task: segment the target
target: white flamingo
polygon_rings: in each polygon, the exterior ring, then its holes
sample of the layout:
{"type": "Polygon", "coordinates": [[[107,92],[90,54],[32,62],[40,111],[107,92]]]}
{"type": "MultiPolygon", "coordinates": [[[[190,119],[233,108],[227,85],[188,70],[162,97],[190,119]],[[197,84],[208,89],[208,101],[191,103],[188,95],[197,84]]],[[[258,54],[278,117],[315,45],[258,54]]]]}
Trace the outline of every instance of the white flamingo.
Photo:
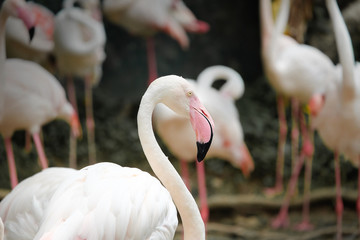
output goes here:
{"type": "MultiPolygon", "coordinates": [[[[337,228],[337,239],[342,239],[342,222],[343,204],[341,196],[341,181],[339,155],[344,154],[345,158],[350,160],[354,166],[359,167],[360,157],[360,127],[359,123],[360,119],[360,114],[358,110],[360,106],[359,86],[360,76],[360,64],[354,60],[354,56],[351,39],[343,18],[335,0],[326,0],[326,4],[333,25],[338,53],[341,66],[337,67],[338,73],[335,77],[337,79],[326,89],[325,93],[316,95],[311,99],[310,104],[313,117],[313,127],[318,130],[320,136],[327,147],[334,151],[335,161],[336,200],[337,228]]],[[[357,202],[357,211],[360,224],[360,168],[359,170],[359,194],[357,202]]]]}
{"type": "Polygon", "coordinates": [[[7,239],[72,239],[76,238],[85,239],[172,239],[176,230],[177,220],[176,206],[181,217],[184,228],[184,236],[186,240],[205,239],[205,228],[195,201],[182,180],[157,143],[152,128],[152,113],[157,103],[162,102],[178,113],[190,119],[196,135],[196,139],[199,151],[199,160],[203,159],[211,143],[213,126],[212,119],[195,94],[193,87],[187,81],[180,77],[171,75],[157,79],[151,84],[141,100],[138,115],[138,131],[141,144],[151,167],[162,183],[147,173],[135,168],[122,167],[113,163],[100,163],[86,167],[81,170],[72,170],[59,168],[47,169],[28,179],[19,184],[0,204],[0,215],[4,220],[7,235],[7,239]],[[24,228],[28,227],[32,229],[29,233],[37,232],[36,236],[21,236],[17,230],[20,225],[24,228]],[[26,217],[40,212],[41,218],[26,217]],[[45,206],[36,196],[44,197],[45,206]],[[29,209],[25,212],[24,204],[30,204],[29,209]],[[53,183],[45,181],[48,176],[53,183]],[[56,173],[64,172],[63,176],[56,173]],[[46,209],[42,212],[41,206],[46,209]],[[41,222],[32,222],[37,219],[41,222]],[[18,203],[21,209],[17,209],[18,203]]]}
{"type": "Polygon", "coordinates": [[[11,16],[21,18],[29,29],[34,22],[31,13],[26,4],[23,0],[8,0],[3,3],[0,15],[0,42],[1,46],[0,53],[1,57],[0,66],[1,95],[0,96],[0,133],[4,136],[9,167],[11,186],[15,187],[18,181],[17,179],[15,162],[11,142],[11,138],[15,130],[27,130],[32,134],[37,150],[42,168],[46,168],[48,164],[39,136],[39,132],[42,125],[58,118],[68,121],[71,125],[75,136],[80,134],[78,118],[71,105],[66,99],[64,91],[62,87],[54,77],[39,65],[33,62],[19,59],[6,59],[5,46],[5,26],[7,17],[11,16]]]}
{"type": "Polygon", "coordinates": [[[186,32],[201,33],[206,33],[209,29],[209,25],[202,21],[197,20],[193,13],[189,10],[182,0],[141,0],[137,1],[121,0],[105,0],[103,3],[103,11],[105,16],[112,22],[125,28],[132,34],[146,37],[149,78],[148,83],[157,78],[157,72],[155,50],[155,45],[152,37],[156,32],[161,31],[167,34],[176,40],[181,46],[184,49],[188,48],[189,42],[186,32]]]}
{"type": "MultiPolygon", "coordinates": [[[[58,12],[55,18],[55,29],[54,33],[55,49],[55,54],[57,61],[57,65],[60,75],[67,77],[69,98],[75,109],[77,109],[76,99],[74,85],[72,79],[73,76],[83,78],[85,82],[85,91],[86,121],[88,142],[89,162],[94,164],[96,160],[95,129],[95,124],[93,114],[92,91],[92,87],[98,83],[102,76],[102,64],[105,59],[104,47],[106,39],[103,23],[95,19],[85,10],[69,5],[68,2],[74,2],[66,0],[64,2],[65,8],[58,12]]],[[[71,140],[70,166],[76,168],[76,142],[72,137],[71,140]]]]}
{"type": "MultiPolygon", "coordinates": [[[[328,57],[316,48],[303,44],[299,44],[293,39],[283,34],[288,20],[290,5],[290,0],[282,0],[278,16],[274,27],[272,23],[270,0],[260,0],[262,44],[262,54],[265,71],[270,82],[278,94],[278,108],[280,128],[278,155],[276,169],[277,171],[275,188],[270,190],[275,193],[282,190],[282,179],[284,156],[284,146],[286,138],[286,120],[284,108],[284,97],[290,97],[294,99],[294,108],[298,108],[297,100],[302,104],[306,104],[314,93],[323,91],[329,83],[334,73],[334,65],[328,57]]],[[[309,195],[311,179],[311,165],[313,149],[313,145],[308,132],[305,126],[304,115],[300,119],[303,138],[302,154],[308,158],[305,174],[305,198],[303,210],[303,222],[297,227],[303,230],[311,228],[309,220],[309,195]]],[[[296,185],[296,182],[290,181],[288,193],[285,198],[279,214],[272,224],[275,228],[286,226],[288,223],[287,214],[291,194],[296,185]]],[[[293,176],[300,172],[298,163],[293,168],[293,176]]],[[[293,137],[297,135],[295,130],[293,137]]],[[[298,110],[293,111],[298,112],[298,110]]]]}
{"type": "MultiPolygon", "coordinates": [[[[18,58],[36,62],[40,64],[52,72],[53,68],[50,58],[54,47],[53,35],[54,25],[54,14],[48,9],[42,5],[32,2],[28,2],[28,6],[35,17],[35,23],[36,27],[34,35],[31,41],[29,41],[28,31],[25,25],[20,19],[9,17],[6,23],[6,46],[7,56],[10,58],[18,58]]],[[[25,149],[30,152],[31,149],[31,137],[26,131],[26,142],[25,149]]]]}
{"type": "MultiPolygon", "coordinates": [[[[244,141],[243,131],[241,125],[238,112],[235,104],[235,100],[241,97],[244,91],[244,84],[240,75],[232,69],[226,66],[216,65],[207,68],[200,73],[196,82],[192,80],[188,80],[195,88],[200,100],[209,111],[214,120],[216,127],[214,131],[214,137],[212,145],[209,150],[206,158],[212,158],[217,157],[228,161],[236,167],[241,168],[246,177],[253,170],[254,166],[251,156],[244,141]],[[227,82],[218,90],[211,86],[217,79],[223,79],[227,82]]],[[[191,143],[195,136],[187,119],[177,114],[163,104],[159,104],[154,111],[154,125],[156,131],[169,149],[180,161],[181,172],[185,182],[190,190],[189,176],[186,162],[196,161],[196,148],[191,143]]],[[[204,164],[197,163],[198,185],[201,204],[201,211],[205,224],[207,221],[209,212],[206,199],[207,198],[205,180],[204,164]]]]}

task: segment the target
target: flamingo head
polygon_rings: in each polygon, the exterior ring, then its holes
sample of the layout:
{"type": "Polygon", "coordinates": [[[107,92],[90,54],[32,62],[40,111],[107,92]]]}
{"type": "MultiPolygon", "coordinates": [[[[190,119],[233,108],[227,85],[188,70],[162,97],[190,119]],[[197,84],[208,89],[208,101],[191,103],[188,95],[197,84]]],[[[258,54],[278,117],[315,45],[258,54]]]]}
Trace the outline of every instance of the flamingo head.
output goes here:
{"type": "Polygon", "coordinates": [[[4,2],[2,7],[6,13],[10,16],[21,19],[28,30],[29,31],[30,41],[31,41],[34,35],[35,31],[35,21],[36,21],[35,17],[32,13],[31,9],[26,3],[24,0],[8,0],[4,2]]]}
{"type": "Polygon", "coordinates": [[[193,84],[181,77],[173,75],[168,75],[170,76],[161,77],[152,82],[149,87],[156,87],[154,86],[162,85],[165,89],[161,92],[162,96],[155,96],[158,98],[158,102],[162,102],[178,114],[190,119],[192,127],[195,132],[198,152],[197,155],[197,159],[200,163],[204,159],[210,147],[213,137],[213,133],[214,123],[209,113],[199,100],[195,93],[193,84]]]}
{"type": "Polygon", "coordinates": [[[247,145],[243,142],[240,146],[238,145],[233,145],[228,141],[224,141],[223,144],[225,148],[228,148],[231,153],[232,157],[231,163],[236,167],[241,169],[243,173],[243,175],[247,178],[254,169],[254,164],[253,159],[248,149],[247,145]]]}
{"type": "Polygon", "coordinates": [[[321,94],[314,94],[311,98],[308,104],[309,106],[309,110],[311,115],[313,116],[317,116],[319,112],[320,112],[325,102],[325,95],[321,94]]]}

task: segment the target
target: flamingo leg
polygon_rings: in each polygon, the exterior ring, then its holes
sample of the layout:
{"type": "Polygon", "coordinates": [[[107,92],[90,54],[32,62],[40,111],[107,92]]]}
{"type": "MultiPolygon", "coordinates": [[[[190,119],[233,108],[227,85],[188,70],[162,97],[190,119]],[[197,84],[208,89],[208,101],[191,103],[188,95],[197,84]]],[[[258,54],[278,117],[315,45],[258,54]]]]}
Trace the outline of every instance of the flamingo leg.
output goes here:
{"type": "Polygon", "coordinates": [[[11,140],[11,138],[5,138],[4,141],[5,141],[5,145],[7,156],[9,170],[10,178],[11,188],[14,188],[18,183],[18,179],[17,174],[16,167],[13,150],[11,140]]]}
{"type": "Polygon", "coordinates": [[[190,181],[190,177],[189,173],[188,164],[185,160],[180,160],[180,166],[182,178],[185,184],[189,191],[191,191],[190,181]]]}
{"type": "Polygon", "coordinates": [[[31,136],[28,131],[25,131],[25,152],[29,153],[31,151],[32,145],[31,140],[31,136]]]}
{"type": "Polygon", "coordinates": [[[146,40],[147,55],[148,67],[149,77],[148,81],[148,85],[158,77],[157,71],[156,58],[155,47],[154,38],[152,37],[148,37],[146,40]]]}
{"type": "MultiPolygon", "coordinates": [[[[70,144],[69,160],[69,164],[70,168],[77,168],[77,141],[75,136],[72,136],[74,135],[70,133],[69,146],[70,144]]],[[[67,80],[67,92],[68,90],[69,99],[73,107],[77,113],[78,115],[78,111],[76,97],[76,93],[73,79],[72,77],[68,77],[67,80]]]]}
{"type": "Polygon", "coordinates": [[[278,194],[282,192],[283,190],[283,184],[284,162],[284,153],[286,140],[287,126],[285,112],[285,108],[284,97],[282,96],[278,96],[277,99],[277,105],[279,124],[279,134],[278,149],[277,153],[276,170],[276,179],[275,186],[272,188],[267,188],[264,193],[268,196],[273,196],[278,194]]]}
{"type": "Polygon", "coordinates": [[[86,122],[87,130],[88,144],[89,160],[89,164],[95,164],[96,162],[96,155],[95,134],[95,124],[93,114],[93,108],[92,87],[92,78],[88,75],[85,79],[85,95],[86,115],[86,122]]]}
{"type": "Polygon", "coordinates": [[[296,188],[297,181],[301,170],[304,163],[305,155],[303,150],[293,169],[289,184],[287,188],[286,194],[284,198],[283,203],[281,207],[278,215],[272,222],[272,227],[274,228],[287,227],[289,223],[288,216],[288,212],[290,200],[293,195],[294,195],[296,188]]]}
{"type": "Polygon", "coordinates": [[[304,189],[304,198],[302,216],[302,222],[295,226],[295,229],[301,231],[305,231],[313,229],[313,225],[310,222],[310,196],[311,190],[312,164],[314,148],[313,145],[313,131],[307,126],[310,126],[310,118],[309,123],[306,127],[305,121],[305,117],[303,113],[301,113],[301,129],[303,137],[303,148],[304,154],[306,158],[305,163],[304,189]]]}
{"type": "Polygon", "coordinates": [[[203,161],[201,162],[196,162],[197,169],[198,183],[199,192],[200,204],[200,212],[205,225],[206,226],[208,221],[209,215],[209,210],[207,200],[207,193],[205,175],[205,170],[204,163],[203,161]]]}
{"type": "Polygon", "coordinates": [[[359,155],[358,164],[359,164],[358,167],[358,191],[357,206],[358,221],[359,227],[359,233],[360,231],[360,157],[359,155]]]}
{"type": "Polygon", "coordinates": [[[335,171],[336,191],[336,204],[337,224],[337,235],[336,239],[339,240],[343,239],[342,238],[342,222],[343,206],[341,186],[341,177],[340,170],[339,155],[337,151],[335,153],[334,151],[335,167],[335,171]]]}
{"type": "MultiPolygon", "coordinates": [[[[298,159],[299,153],[299,126],[300,108],[299,101],[292,97],[291,102],[292,107],[291,105],[292,110],[291,117],[292,121],[291,140],[291,166],[295,166],[296,160],[298,159]]],[[[295,196],[298,192],[298,189],[296,184],[295,196]]]]}
{"type": "Polygon", "coordinates": [[[39,133],[34,133],[32,134],[33,138],[37,151],[42,169],[48,168],[48,161],[45,155],[43,147],[41,141],[39,133]]]}

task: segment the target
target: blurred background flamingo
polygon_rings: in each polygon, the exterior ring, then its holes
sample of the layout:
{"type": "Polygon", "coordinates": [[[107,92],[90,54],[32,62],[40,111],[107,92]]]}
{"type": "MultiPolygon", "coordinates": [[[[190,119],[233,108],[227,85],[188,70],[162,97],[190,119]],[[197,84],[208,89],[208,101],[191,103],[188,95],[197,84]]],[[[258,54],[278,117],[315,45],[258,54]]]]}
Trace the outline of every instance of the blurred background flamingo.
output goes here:
{"type": "MultiPolygon", "coordinates": [[[[98,84],[102,76],[102,64],[105,59],[106,55],[104,51],[104,47],[106,39],[104,28],[101,19],[96,19],[92,16],[95,11],[89,3],[90,11],[69,5],[75,1],[64,0],[64,9],[57,13],[55,20],[55,29],[54,33],[55,49],[54,48],[58,71],[61,76],[67,79],[69,99],[76,110],[77,108],[75,89],[73,81],[73,77],[78,77],[84,79],[85,89],[86,125],[87,131],[89,163],[92,164],[96,162],[95,124],[93,114],[93,107],[92,88],[98,84]]],[[[71,149],[69,162],[71,167],[76,168],[77,164],[76,159],[76,141],[72,137],[70,140],[71,149]]]]}

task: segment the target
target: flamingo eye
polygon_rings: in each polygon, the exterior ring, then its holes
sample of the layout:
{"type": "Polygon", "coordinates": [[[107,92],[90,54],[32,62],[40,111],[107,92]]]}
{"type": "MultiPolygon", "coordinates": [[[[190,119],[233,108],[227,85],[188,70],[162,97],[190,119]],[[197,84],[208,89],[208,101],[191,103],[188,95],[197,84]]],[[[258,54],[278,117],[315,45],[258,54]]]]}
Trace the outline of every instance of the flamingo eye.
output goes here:
{"type": "Polygon", "coordinates": [[[190,97],[194,94],[192,93],[194,92],[190,91],[188,93],[187,91],[187,96],[190,97]]]}

